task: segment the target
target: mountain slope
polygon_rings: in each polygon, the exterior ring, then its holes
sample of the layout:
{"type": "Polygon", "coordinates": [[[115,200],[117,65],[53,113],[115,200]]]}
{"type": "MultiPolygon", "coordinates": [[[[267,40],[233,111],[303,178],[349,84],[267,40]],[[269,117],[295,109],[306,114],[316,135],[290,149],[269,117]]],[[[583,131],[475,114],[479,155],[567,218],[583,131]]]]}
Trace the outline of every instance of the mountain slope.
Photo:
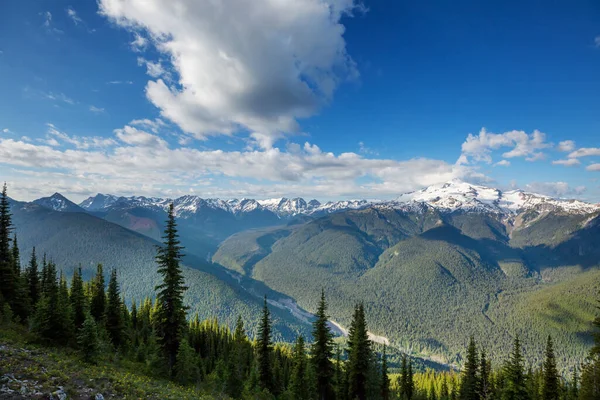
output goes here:
{"type": "MultiPolygon", "coordinates": [[[[127,300],[136,299],[154,295],[154,288],[159,281],[155,259],[157,242],[120,226],[85,213],[58,212],[30,203],[13,203],[13,220],[19,240],[24,265],[27,261],[34,245],[39,256],[46,253],[69,278],[74,268],[81,265],[86,280],[95,273],[97,263],[103,263],[106,273],[112,269],[117,267],[123,294],[127,300]]],[[[186,301],[190,307],[190,314],[198,313],[202,318],[217,317],[223,322],[233,326],[238,314],[242,316],[248,324],[249,331],[253,333],[254,325],[262,307],[260,297],[250,294],[239,286],[236,280],[219,267],[188,254],[185,259],[184,274],[189,288],[186,294],[186,301]]],[[[299,331],[308,335],[308,325],[301,323],[284,310],[274,310],[275,329],[279,338],[293,338],[299,331]]],[[[268,293],[266,287],[260,295],[268,293]]]]}
{"type": "Polygon", "coordinates": [[[57,211],[66,212],[85,212],[85,210],[76,204],[69,200],[59,193],[55,193],[51,196],[42,198],[35,200],[34,199],[34,203],[44,207],[50,209],[57,211]]]}

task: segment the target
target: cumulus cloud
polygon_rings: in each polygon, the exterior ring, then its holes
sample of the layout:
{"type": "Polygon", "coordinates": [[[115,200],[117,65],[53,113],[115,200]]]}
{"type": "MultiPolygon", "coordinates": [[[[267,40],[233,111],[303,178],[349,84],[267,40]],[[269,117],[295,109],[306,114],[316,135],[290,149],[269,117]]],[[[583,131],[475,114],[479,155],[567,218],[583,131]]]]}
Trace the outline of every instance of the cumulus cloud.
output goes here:
{"type": "Polygon", "coordinates": [[[344,37],[344,27],[340,22],[342,15],[352,13],[356,8],[355,0],[297,0],[275,1],[260,0],[249,2],[228,0],[219,2],[187,0],[150,0],[142,2],[134,0],[100,0],[100,13],[137,35],[135,49],[140,49],[147,39],[168,62],[177,79],[172,85],[160,78],[147,83],[146,96],[161,112],[162,116],[177,124],[185,131],[199,138],[219,134],[230,135],[242,131],[249,131],[252,138],[264,148],[269,148],[280,136],[300,130],[296,119],[308,117],[330,101],[339,84],[358,75],[355,64],[347,52],[344,37]]]}
{"type": "Polygon", "coordinates": [[[494,164],[494,166],[503,166],[507,167],[511,165],[510,161],[506,160],[502,160],[494,164]]]}
{"type": "Polygon", "coordinates": [[[543,194],[555,197],[560,197],[577,196],[581,195],[588,189],[584,186],[571,187],[567,182],[533,182],[526,185],[525,190],[536,193],[543,194]]]}
{"type": "Polygon", "coordinates": [[[571,151],[575,150],[575,142],[571,140],[565,140],[567,141],[563,141],[559,142],[558,147],[557,145],[557,150],[563,152],[573,152],[571,151]]]}
{"type": "MultiPolygon", "coordinates": [[[[391,196],[455,178],[482,181],[488,179],[471,167],[453,165],[441,160],[418,158],[401,161],[386,159],[368,159],[356,153],[336,154],[324,151],[314,144],[295,145],[286,151],[276,148],[240,151],[202,150],[183,147],[173,148],[158,136],[129,125],[115,131],[114,144],[100,148],[83,148],[86,143],[59,130],[53,125],[49,125],[49,138],[56,140],[61,146],[28,143],[22,140],[0,139],[0,158],[2,164],[16,168],[36,170],[40,173],[64,173],[64,182],[71,180],[74,188],[72,193],[82,193],[88,187],[88,194],[98,191],[110,191],[119,194],[145,193],[164,195],[167,189],[185,192],[198,183],[215,178],[231,180],[250,197],[277,191],[280,195],[293,193],[318,197],[354,197],[391,196]],[[75,148],[63,148],[64,143],[71,144],[75,148]],[[105,185],[101,190],[96,190],[99,184],[105,185]]],[[[234,190],[226,184],[207,188],[203,191],[224,196],[234,190]]],[[[50,192],[55,182],[51,180],[44,184],[50,192]]]]}
{"type": "Polygon", "coordinates": [[[580,161],[578,159],[574,158],[569,158],[571,159],[564,159],[556,160],[552,161],[552,164],[557,165],[561,165],[570,167],[571,166],[575,166],[580,165],[580,161]]]}
{"type": "Polygon", "coordinates": [[[76,148],[85,150],[93,148],[102,148],[111,146],[116,144],[115,139],[95,136],[91,137],[87,136],[86,137],[72,136],[60,130],[52,123],[46,123],[47,131],[45,142],[53,146],[66,145],[70,145],[76,148]]]}
{"type": "Polygon", "coordinates": [[[572,152],[567,156],[570,158],[575,158],[593,156],[600,156],[600,148],[581,148],[572,152]]]}
{"type": "Polygon", "coordinates": [[[594,164],[588,165],[586,168],[586,170],[591,171],[600,171],[600,163],[596,163],[594,164]]]}
{"type": "Polygon", "coordinates": [[[157,78],[164,75],[168,75],[168,72],[165,70],[160,62],[154,62],[146,60],[142,57],[138,57],[138,65],[146,65],[146,73],[153,78],[157,78]]]}
{"type": "Polygon", "coordinates": [[[538,150],[550,148],[552,145],[546,142],[546,135],[538,130],[534,130],[531,134],[521,131],[515,130],[499,134],[487,132],[485,128],[482,128],[478,135],[469,134],[466,140],[462,145],[462,152],[461,156],[457,162],[459,164],[466,164],[471,161],[491,163],[492,159],[491,154],[493,150],[497,150],[503,148],[512,148],[504,153],[501,155],[506,158],[525,157],[527,161],[536,161],[544,158],[544,154],[538,150]]]}
{"type": "Polygon", "coordinates": [[[103,108],[101,108],[91,105],[89,108],[90,111],[94,113],[102,113],[106,110],[103,108]]]}

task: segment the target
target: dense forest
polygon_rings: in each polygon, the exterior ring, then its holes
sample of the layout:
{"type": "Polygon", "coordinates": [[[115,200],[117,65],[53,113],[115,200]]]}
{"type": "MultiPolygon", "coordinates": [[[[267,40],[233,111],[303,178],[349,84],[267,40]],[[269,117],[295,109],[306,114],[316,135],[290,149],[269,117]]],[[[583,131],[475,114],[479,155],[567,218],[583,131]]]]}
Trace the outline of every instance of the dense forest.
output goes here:
{"type": "Polygon", "coordinates": [[[388,349],[370,341],[367,327],[367,313],[361,301],[354,306],[347,342],[337,344],[328,324],[326,292],[322,289],[310,339],[299,335],[294,344],[273,342],[271,311],[265,295],[256,336],[249,337],[240,317],[233,331],[214,320],[200,320],[197,316],[189,318],[184,298],[187,289],[180,262],[183,255],[172,204],[165,225],[162,245],[157,247],[157,259],[161,281],[155,288],[155,296],[127,305],[121,293],[117,270],[105,271],[100,263],[94,276],[86,281],[78,268],[68,278],[51,259],[33,250],[26,265],[21,265],[18,239],[12,224],[6,184],[0,200],[0,322],[2,329],[19,324],[29,331],[40,344],[76,349],[86,363],[94,364],[105,358],[135,363],[150,377],[167,377],[181,385],[216,398],[267,399],[335,399],[339,400],[370,399],[422,399],[577,400],[600,399],[600,316],[595,321],[594,345],[581,365],[572,365],[570,377],[559,374],[552,337],[543,338],[545,350],[542,363],[531,362],[524,357],[520,339],[516,335],[511,353],[493,357],[505,359],[501,365],[491,365],[490,354],[471,337],[461,371],[436,372],[432,370],[417,372],[410,358],[404,356],[398,371],[391,371],[388,365],[388,349]]]}

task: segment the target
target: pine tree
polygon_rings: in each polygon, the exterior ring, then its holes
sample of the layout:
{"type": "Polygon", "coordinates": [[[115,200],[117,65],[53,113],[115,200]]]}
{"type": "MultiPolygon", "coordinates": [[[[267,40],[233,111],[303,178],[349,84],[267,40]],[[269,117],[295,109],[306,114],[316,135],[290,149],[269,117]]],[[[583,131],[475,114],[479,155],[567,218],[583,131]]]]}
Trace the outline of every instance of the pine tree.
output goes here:
{"type": "Polygon", "coordinates": [[[20,253],[18,245],[18,242],[16,233],[15,233],[12,240],[12,246],[11,253],[13,265],[14,270],[17,277],[20,276],[21,272],[20,253]]]}
{"type": "Polygon", "coordinates": [[[414,377],[413,369],[412,364],[412,360],[409,359],[408,366],[407,387],[406,391],[407,395],[407,399],[411,400],[413,398],[415,390],[414,377]]]}
{"type": "Polygon", "coordinates": [[[349,385],[349,397],[352,399],[365,400],[367,397],[367,378],[369,374],[369,365],[371,358],[371,344],[368,335],[363,303],[359,303],[355,308],[353,318],[350,326],[348,340],[348,363],[349,385]]]}
{"type": "Polygon", "coordinates": [[[467,355],[462,374],[460,388],[460,400],[479,400],[480,383],[479,376],[479,360],[478,353],[474,337],[471,336],[467,351],[467,355]]]}
{"type": "Polygon", "coordinates": [[[554,352],[552,338],[548,336],[545,354],[545,360],[543,364],[543,375],[542,398],[544,400],[559,400],[559,379],[554,352]]]}
{"type": "Polygon", "coordinates": [[[405,353],[402,356],[400,374],[398,378],[397,384],[399,388],[399,393],[401,400],[409,399],[407,391],[408,385],[408,370],[407,357],[405,353]]]}
{"type": "Polygon", "coordinates": [[[162,283],[156,286],[158,309],[155,316],[160,345],[167,360],[169,370],[173,369],[181,340],[186,326],[186,308],[183,301],[185,292],[184,279],[180,264],[183,249],[178,238],[177,227],[175,219],[173,202],[169,205],[168,217],[163,237],[164,245],[157,248],[158,273],[162,276],[162,283]]]}
{"type": "Polygon", "coordinates": [[[305,349],[305,344],[303,336],[300,335],[297,339],[294,347],[292,373],[290,383],[290,390],[294,399],[305,400],[309,399],[309,394],[308,389],[309,387],[307,379],[307,359],[305,349]]]}
{"type": "Polygon", "coordinates": [[[116,349],[122,344],[123,337],[124,323],[123,318],[122,305],[120,297],[120,292],[117,279],[117,273],[116,269],[113,269],[110,276],[107,297],[107,305],[105,317],[106,321],[105,325],[110,338],[111,342],[116,349]]]}
{"type": "Polygon", "coordinates": [[[502,392],[502,400],[528,400],[529,398],[527,390],[524,369],[524,362],[522,354],[520,341],[518,336],[516,336],[514,342],[513,350],[507,363],[504,368],[504,386],[502,392]]]}
{"type": "Polygon", "coordinates": [[[268,308],[266,295],[265,294],[262,316],[258,330],[257,341],[258,382],[261,389],[272,390],[273,379],[271,365],[271,355],[272,351],[271,334],[271,329],[270,312],[268,308]]]}
{"type": "Polygon", "coordinates": [[[442,383],[440,393],[440,400],[450,400],[450,395],[448,386],[447,377],[446,373],[444,373],[442,379],[442,383]]]}
{"type": "Polygon", "coordinates": [[[479,372],[480,372],[479,381],[479,387],[480,399],[485,400],[490,399],[492,395],[491,382],[491,362],[487,359],[487,355],[484,349],[481,353],[480,363],[480,367],[479,372]]]}
{"type": "Polygon", "coordinates": [[[11,259],[12,267],[14,271],[15,285],[14,289],[15,291],[12,309],[17,317],[23,322],[27,320],[31,311],[31,302],[29,295],[25,277],[21,272],[20,253],[16,234],[15,233],[12,240],[11,259]]]}
{"type": "Polygon", "coordinates": [[[15,270],[12,261],[12,255],[10,246],[11,240],[10,235],[12,228],[12,223],[10,210],[10,206],[8,202],[7,189],[5,182],[3,188],[0,198],[0,284],[0,302],[3,298],[13,309],[15,298],[16,286],[17,284],[15,270]]]}
{"type": "Polygon", "coordinates": [[[390,381],[388,373],[387,359],[386,352],[386,347],[384,346],[383,348],[381,364],[381,376],[380,391],[380,395],[382,400],[390,400],[390,381]]]}
{"type": "Polygon", "coordinates": [[[569,400],[577,400],[579,397],[579,379],[577,366],[575,366],[573,370],[573,373],[570,386],[569,387],[569,400]]]}
{"type": "Polygon", "coordinates": [[[600,314],[593,322],[595,329],[594,335],[593,333],[595,343],[591,350],[586,363],[582,368],[581,375],[581,382],[579,392],[579,396],[580,400],[600,399],[600,314]]]}
{"type": "Polygon", "coordinates": [[[327,306],[325,298],[324,290],[321,290],[321,296],[316,315],[316,319],[313,324],[313,343],[311,349],[311,361],[314,368],[317,381],[317,394],[319,400],[324,400],[333,397],[332,379],[334,371],[331,359],[333,355],[333,335],[328,325],[328,315],[326,314],[327,306]]]}
{"type": "Polygon", "coordinates": [[[238,398],[241,396],[243,389],[243,383],[246,377],[249,368],[252,355],[251,353],[252,349],[246,335],[242,318],[238,316],[233,337],[232,349],[229,355],[228,373],[226,386],[228,394],[234,398],[238,398]]]}
{"type": "Polygon", "coordinates": [[[181,384],[186,385],[197,382],[199,378],[199,369],[197,365],[197,357],[193,349],[186,340],[182,340],[179,345],[174,368],[174,379],[181,384]]]}
{"type": "Polygon", "coordinates": [[[93,280],[92,285],[92,289],[90,305],[90,312],[98,324],[103,324],[106,308],[106,304],[105,281],[102,264],[98,264],[97,269],[96,275],[93,280]]]}
{"type": "Polygon", "coordinates": [[[335,400],[345,400],[347,396],[348,390],[346,384],[346,375],[343,368],[343,364],[341,358],[341,349],[338,344],[336,347],[335,366],[334,381],[335,387],[335,400]]]}
{"type": "Polygon", "coordinates": [[[98,357],[100,348],[98,330],[96,323],[93,317],[88,312],[81,327],[78,331],[77,340],[85,361],[92,363],[95,363],[98,357]]]}
{"type": "Polygon", "coordinates": [[[75,333],[75,329],[73,321],[73,313],[69,296],[69,291],[67,281],[63,274],[62,269],[59,276],[59,291],[56,314],[58,330],[61,332],[61,336],[58,341],[60,343],[65,344],[69,343],[74,336],[75,333]]]}
{"type": "Polygon", "coordinates": [[[81,328],[86,318],[88,311],[86,301],[87,301],[84,290],[81,267],[74,269],[71,284],[70,299],[73,312],[73,319],[76,330],[77,329],[81,328]]]}
{"type": "Polygon", "coordinates": [[[40,279],[38,269],[37,256],[36,258],[35,246],[33,248],[29,264],[24,274],[25,278],[25,284],[27,288],[28,297],[31,305],[34,310],[39,300],[40,296],[41,287],[40,286],[40,279]]]}

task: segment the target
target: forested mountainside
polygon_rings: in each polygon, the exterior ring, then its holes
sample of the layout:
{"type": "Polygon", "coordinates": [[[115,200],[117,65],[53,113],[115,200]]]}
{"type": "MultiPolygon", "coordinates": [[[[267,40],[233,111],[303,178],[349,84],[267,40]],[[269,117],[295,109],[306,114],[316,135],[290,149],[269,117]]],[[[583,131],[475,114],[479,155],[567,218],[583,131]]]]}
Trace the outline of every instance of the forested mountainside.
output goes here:
{"type": "MultiPolygon", "coordinates": [[[[543,357],[526,358],[520,334],[515,334],[510,351],[477,343],[472,333],[473,327],[464,326],[471,333],[459,375],[456,371],[415,373],[417,366],[403,351],[396,375],[390,374],[389,355],[396,356],[397,349],[388,350],[388,341],[369,332],[365,302],[359,301],[354,305],[346,343],[335,343],[325,290],[321,289],[308,343],[302,334],[297,335],[293,347],[285,343],[274,343],[272,308],[265,294],[254,341],[249,339],[242,318],[238,317],[233,331],[213,319],[202,321],[196,316],[188,319],[186,274],[182,263],[184,256],[179,238],[173,204],[169,205],[162,243],[155,245],[156,283],[153,302],[148,296],[127,306],[116,266],[111,269],[107,285],[103,265],[97,265],[95,275],[86,281],[81,266],[74,269],[69,283],[54,261],[44,256],[39,260],[33,246],[28,262],[23,266],[14,221],[27,222],[26,217],[15,218],[11,210],[47,218],[56,223],[54,211],[28,204],[9,203],[5,184],[0,199],[0,368],[9,372],[1,376],[0,396],[15,399],[85,397],[104,398],[100,390],[112,396],[158,398],[195,398],[385,400],[396,398],[410,400],[463,400],[504,399],[592,400],[600,397],[600,315],[592,321],[595,328],[587,359],[582,365],[582,358],[568,368],[573,372],[569,380],[560,374],[552,335],[546,336],[543,357]],[[502,356],[502,368],[494,367],[491,360],[502,356]],[[40,345],[36,350],[26,349],[33,343],[40,345]],[[48,361],[60,357],[59,366],[48,361]]],[[[454,270],[417,265],[425,281],[440,280],[440,272],[450,279],[445,286],[452,287],[455,280],[476,282],[475,276],[483,275],[491,279],[503,270],[486,264],[476,265],[477,253],[455,255],[449,239],[466,249],[474,239],[462,236],[457,228],[439,225],[407,239],[388,249],[405,257],[401,267],[407,272],[412,265],[411,259],[425,251],[435,260],[439,256],[432,248],[420,249],[421,241],[435,241],[454,266],[454,270]],[[397,247],[409,243],[405,249],[397,247]]],[[[143,237],[115,226],[112,231],[120,240],[143,237]]],[[[427,284],[413,287],[427,297],[427,284]]],[[[71,215],[87,218],[79,213],[62,213],[58,219],[71,215]]],[[[440,302],[451,301],[458,296],[441,297],[440,302]]],[[[281,239],[294,238],[296,231],[281,239]]],[[[464,294],[476,291],[469,287],[464,294]]]]}

